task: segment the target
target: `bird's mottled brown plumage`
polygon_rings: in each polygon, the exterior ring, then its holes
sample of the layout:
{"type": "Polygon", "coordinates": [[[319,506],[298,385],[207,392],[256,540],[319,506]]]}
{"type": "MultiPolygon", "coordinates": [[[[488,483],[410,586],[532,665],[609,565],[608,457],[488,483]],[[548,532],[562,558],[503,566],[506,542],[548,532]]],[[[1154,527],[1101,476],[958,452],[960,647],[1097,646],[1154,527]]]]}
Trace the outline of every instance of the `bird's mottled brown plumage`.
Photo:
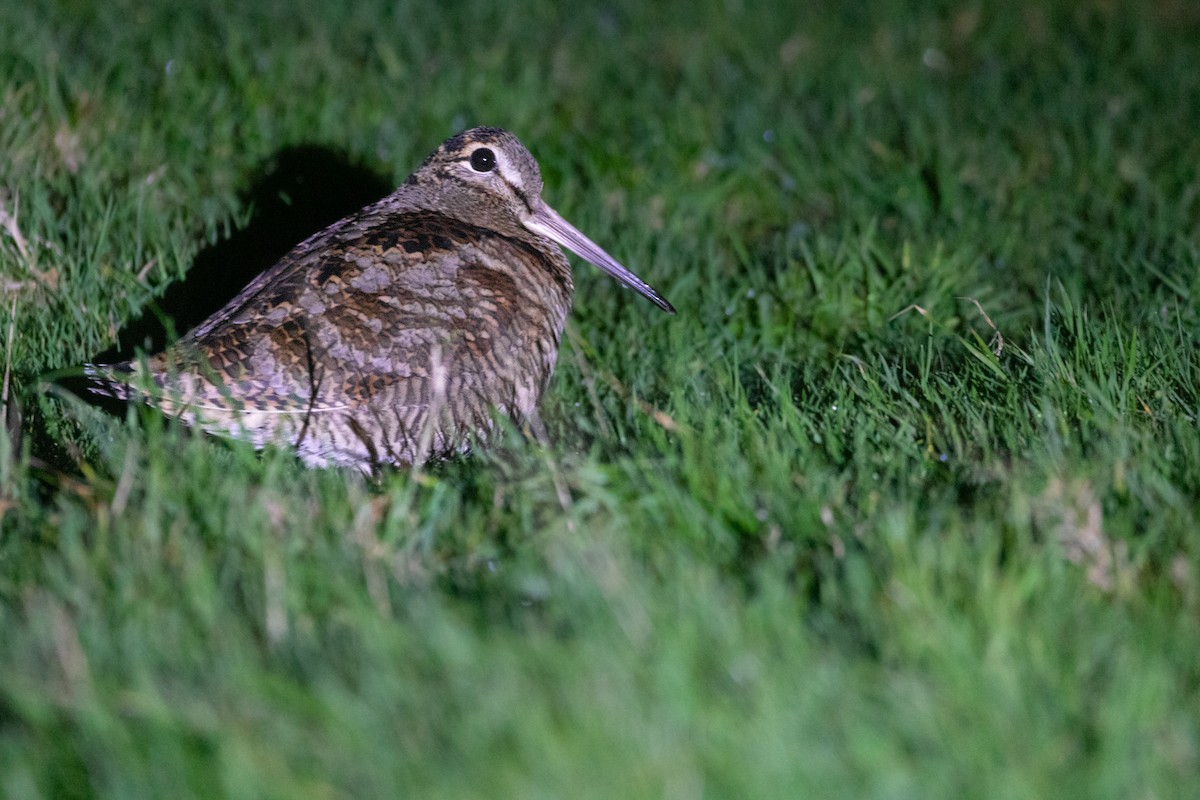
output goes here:
{"type": "Polygon", "coordinates": [[[255,280],[222,309],[166,351],[145,361],[89,369],[101,392],[149,401],[192,426],[262,445],[289,444],[309,466],[348,465],[368,472],[384,464],[406,465],[458,452],[491,430],[495,411],[520,421],[531,414],[552,373],[574,285],[561,243],[672,312],[668,303],[563,220],[539,199],[543,183],[535,160],[513,135],[495,128],[475,128],[447,140],[394,193],[307,239],[255,280]]]}

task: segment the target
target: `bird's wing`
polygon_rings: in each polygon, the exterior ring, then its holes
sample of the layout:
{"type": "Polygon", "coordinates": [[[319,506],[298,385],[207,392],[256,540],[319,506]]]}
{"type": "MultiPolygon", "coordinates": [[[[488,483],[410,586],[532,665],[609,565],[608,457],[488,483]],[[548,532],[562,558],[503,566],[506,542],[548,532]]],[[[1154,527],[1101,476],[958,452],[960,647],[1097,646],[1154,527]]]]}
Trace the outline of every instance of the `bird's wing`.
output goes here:
{"type": "MultiPolygon", "coordinates": [[[[385,395],[389,409],[424,409],[445,385],[445,375],[458,348],[474,342],[479,325],[479,291],[463,293],[463,281],[508,280],[501,271],[488,269],[512,242],[432,212],[412,212],[371,217],[368,209],[299,245],[276,266],[264,273],[221,310],[169,349],[145,362],[120,365],[141,398],[206,429],[244,433],[247,425],[267,428],[290,425],[279,419],[360,410],[385,395]]],[[[483,293],[513,306],[514,292],[483,289],[483,293]]]]}

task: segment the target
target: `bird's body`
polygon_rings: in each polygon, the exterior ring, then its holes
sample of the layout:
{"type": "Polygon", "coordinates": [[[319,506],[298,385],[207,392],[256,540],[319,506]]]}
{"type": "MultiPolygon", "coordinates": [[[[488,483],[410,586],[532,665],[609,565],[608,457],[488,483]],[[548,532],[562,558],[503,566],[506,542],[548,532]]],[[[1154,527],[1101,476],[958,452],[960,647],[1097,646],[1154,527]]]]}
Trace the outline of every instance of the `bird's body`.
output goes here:
{"type": "Polygon", "coordinates": [[[394,193],[307,239],[257,278],[222,309],[166,351],[143,361],[91,369],[102,392],[146,400],[195,427],[262,445],[287,444],[310,466],[351,466],[368,472],[386,464],[403,466],[458,452],[491,430],[496,412],[519,421],[530,416],[551,375],[574,288],[569,265],[558,245],[565,245],[672,312],[668,303],[563,220],[540,200],[541,180],[536,162],[511,133],[480,127],[449,139],[394,193]]]}

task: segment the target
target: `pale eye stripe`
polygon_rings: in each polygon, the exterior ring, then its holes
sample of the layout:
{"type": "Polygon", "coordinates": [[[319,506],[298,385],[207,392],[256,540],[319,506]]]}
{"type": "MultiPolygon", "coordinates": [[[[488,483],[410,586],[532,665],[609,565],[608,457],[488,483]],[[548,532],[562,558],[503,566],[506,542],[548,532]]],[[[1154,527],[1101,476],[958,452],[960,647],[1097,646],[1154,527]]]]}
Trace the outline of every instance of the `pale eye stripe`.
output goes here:
{"type": "MultiPolygon", "coordinates": [[[[527,196],[522,187],[519,172],[513,173],[509,162],[502,150],[491,148],[496,157],[496,168],[492,171],[498,174],[514,193],[520,199],[527,209],[532,210],[527,196]]],[[[470,153],[453,160],[457,162],[469,162],[474,152],[480,148],[475,148],[470,153]]],[[[485,143],[482,147],[488,147],[485,143]]]]}
{"type": "MultiPolygon", "coordinates": [[[[519,185],[519,173],[514,174],[512,170],[511,165],[503,151],[490,146],[496,159],[496,166],[495,171],[511,185],[519,185]]],[[[476,147],[470,152],[461,157],[453,160],[457,162],[469,162],[474,153],[480,148],[476,147]]],[[[488,145],[481,145],[481,147],[488,147],[488,145]]]]}
{"type": "Polygon", "coordinates": [[[502,151],[495,151],[497,164],[496,170],[501,177],[512,187],[516,188],[521,186],[520,173],[513,173],[512,166],[502,151]]]}

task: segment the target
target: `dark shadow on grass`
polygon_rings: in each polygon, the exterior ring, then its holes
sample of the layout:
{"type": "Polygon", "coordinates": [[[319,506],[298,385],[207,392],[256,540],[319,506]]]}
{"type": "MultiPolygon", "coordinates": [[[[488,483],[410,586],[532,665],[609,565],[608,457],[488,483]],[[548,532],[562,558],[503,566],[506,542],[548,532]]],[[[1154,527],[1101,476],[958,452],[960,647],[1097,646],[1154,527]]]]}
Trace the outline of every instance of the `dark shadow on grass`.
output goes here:
{"type": "Polygon", "coordinates": [[[95,363],[113,363],[133,358],[139,350],[154,354],[219,310],[257,275],[274,264],[295,245],[330,224],[391,192],[394,188],[385,176],[351,161],[342,153],[323,146],[305,145],[283,149],[260,168],[241,198],[254,209],[249,225],[199,253],[183,280],[176,283],[120,331],[117,344],[94,359],[95,363]]]}

